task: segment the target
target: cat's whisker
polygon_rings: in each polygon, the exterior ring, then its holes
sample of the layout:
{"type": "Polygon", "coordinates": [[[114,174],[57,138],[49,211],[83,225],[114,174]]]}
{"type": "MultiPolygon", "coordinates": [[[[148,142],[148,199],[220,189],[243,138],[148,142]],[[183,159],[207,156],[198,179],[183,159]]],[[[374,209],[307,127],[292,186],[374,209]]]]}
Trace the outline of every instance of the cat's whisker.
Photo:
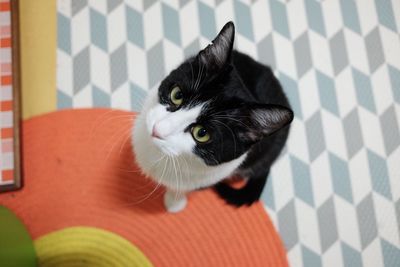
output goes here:
{"type": "Polygon", "coordinates": [[[199,82],[197,86],[197,89],[196,90],[199,88],[202,83],[202,79],[203,71],[205,70],[206,66],[204,65],[203,64],[201,70],[200,74],[200,78],[199,82]]]}
{"type": "MultiPolygon", "coordinates": [[[[147,199],[161,186],[163,179],[164,175],[164,171],[167,165],[167,162],[164,164],[164,167],[161,175],[159,181],[158,181],[156,186],[155,187],[142,202],[147,199]]],[[[163,156],[158,160],[156,164],[153,165],[158,165],[159,162],[166,157],[168,162],[168,157],[169,156],[165,155],[163,156]]]]}
{"type": "MultiPolygon", "coordinates": [[[[225,113],[229,112],[227,110],[223,110],[221,111],[209,113],[209,116],[220,115],[218,114],[223,114],[223,116],[230,116],[225,113]]],[[[245,116],[235,115],[235,118],[244,118],[248,119],[250,118],[249,116],[245,116]]],[[[215,100],[215,98],[211,99],[214,100],[215,100]]]]}
{"type": "Polygon", "coordinates": [[[217,159],[216,160],[215,155],[212,155],[212,159],[213,159],[216,165],[220,164],[219,163],[217,159]]]}
{"type": "MultiPolygon", "coordinates": [[[[167,157],[167,162],[165,162],[163,172],[161,175],[160,179],[157,183],[154,189],[148,194],[143,198],[139,200],[132,203],[130,203],[124,206],[130,206],[137,205],[145,201],[151,197],[160,187],[163,179],[165,167],[169,164],[167,164],[168,160],[168,156],[166,155],[165,154],[162,158],[155,163],[159,163],[161,159],[167,157]]],[[[143,188],[142,186],[141,188],[143,188]]],[[[136,189],[138,189],[137,187],[136,189]]]]}
{"type": "Polygon", "coordinates": [[[191,88],[189,89],[193,90],[193,85],[194,75],[192,63],[189,61],[189,63],[191,70],[191,88]]]}
{"type": "MultiPolygon", "coordinates": [[[[194,87],[194,91],[195,91],[199,88],[202,83],[202,79],[203,71],[206,67],[207,66],[203,66],[199,60],[199,71],[197,79],[194,87]]],[[[199,99],[200,95],[201,94],[196,94],[194,98],[192,100],[193,104],[194,103],[199,99]]]]}
{"type": "MultiPolygon", "coordinates": [[[[169,167],[170,167],[169,161],[171,160],[171,157],[167,155],[164,156],[166,156],[166,160],[167,160],[165,163],[163,171],[160,178],[158,182],[159,185],[162,185],[162,182],[165,176],[163,175],[165,174],[164,171],[167,166],[167,172],[169,171],[169,167]]],[[[154,197],[158,197],[161,193],[162,195],[163,191],[159,191],[161,192],[154,197]]]]}
{"type": "Polygon", "coordinates": [[[177,200],[181,191],[181,183],[182,173],[180,172],[179,165],[179,161],[177,156],[176,159],[176,176],[178,183],[178,189],[176,193],[175,194],[175,200],[177,200]]]}
{"type": "Polygon", "coordinates": [[[177,161],[178,169],[180,173],[180,179],[181,187],[182,187],[184,180],[183,180],[184,178],[184,174],[183,176],[182,170],[179,159],[179,157],[177,157],[177,161]]]}
{"type": "Polygon", "coordinates": [[[179,172],[179,165],[178,158],[174,158],[175,162],[176,170],[176,176],[178,183],[178,189],[175,194],[175,200],[179,199],[178,198],[181,186],[181,176],[179,172]]]}
{"type": "Polygon", "coordinates": [[[104,152],[109,145],[113,143],[113,142],[117,136],[121,136],[121,134],[127,132],[125,131],[129,129],[126,127],[118,131],[115,131],[111,137],[107,140],[105,141],[101,150],[104,152]]]}
{"type": "Polygon", "coordinates": [[[185,157],[182,157],[183,160],[186,166],[186,172],[183,173],[187,174],[189,173],[189,167],[187,161],[185,157]]]}
{"type": "Polygon", "coordinates": [[[227,116],[225,117],[219,116],[215,116],[215,118],[220,119],[226,119],[237,122],[238,123],[242,125],[246,128],[249,126],[244,123],[240,121],[233,118],[227,116]]]}
{"type": "Polygon", "coordinates": [[[194,91],[196,91],[198,89],[198,85],[201,79],[201,75],[203,66],[201,63],[200,58],[199,61],[199,66],[198,75],[195,85],[194,91]]]}
{"type": "Polygon", "coordinates": [[[199,64],[198,73],[195,85],[194,86],[194,91],[196,91],[198,87],[197,86],[199,82],[201,77],[200,78],[200,74],[202,66],[203,65],[199,64]]]}
{"type": "MultiPolygon", "coordinates": [[[[126,135],[129,135],[131,129],[131,125],[127,125],[129,126],[128,128],[124,128],[123,133],[122,131],[122,135],[120,130],[118,137],[119,136],[119,138],[117,138],[117,139],[111,147],[110,151],[109,151],[107,156],[105,160],[106,161],[108,160],[114,148],[118,143],[118,141],[126,135]]],[[[111,141],[112,143],[112,140],[111,141]]]]}
{"type": "MultiPolygon", "coordinates": [[[[168,161],[168,155],[163,154],[165,155],[162,156],[151,165],[150,168],[151,168],[155,167],[156,163],[160,162],[162,160],[165,158],[167,158],[168,161]]],[[[163,171],[164,173],[164,170],[163,171]]]]}
{"type": "MultiPolygon", "coordinates": [[[[130,170],[121,168],[117,168],[121,171],[133,173],[140,173],[143,172],[139,169],[135,170],[130,170]]],[[[150,168],[153,168],[154,166],[155,165],[165,157],[163,156],[162,156],[151,165],[150,164],[150,168]]]]}
{"type": "Polygon", "coordinates": [[[93,123],[91,131],[91,136],[93,136],[93,134],[97,126],[97,124],[96,123],[101,119],[107,115],[111,113],[118,111],[113,109],[111,110],[110,110],[106,112],[105,112],[98,117],[97,117],[93,123]]]}
{"type": "MultiPolygon", "coordinates": [[[[224,115],[220,115],[218,114],[225,113],[227,112],[218,112],[214,114],[213,115],[219,116],[228,117],[231,116],[226,114],[224,115]]],[[[251,117],[247,116],[243,116],[235,115],[235,118],[239,118],[248,119],[251,117]]]]}
{"type": "Polygon", "coordinates": [[[127,142],[131,139],[131,135],[128,135],[125,140],[120,147],[119,153],[119,157],[120,157],[123,149],[127,142]]]}
{"type": "Polygon", "coordinates": [[[135,98],[139,101],[139,104],[142,108],[143,106],[143,105],[145,102],[145,97],[139,97],[135,98]]]}
{"type": "Polygon", "coordinates": [[[179,158],[177,156],[176,158],[176,162],[177,172],[177,176],[179,184],[179,188],[176,195],[178,196],[176,197],[179,197],[182,189],[183,178],[182,173],[179,162],[179,158]],[[179,175],[178,177],[178,173],[179,171],[179,175]]]}
{"type": "Polygon", "coordinates": [[[127,115],[120,115],[112,117],[108,117],[108,118],[102,121],[97,125],[94,125],[91,134],[91,138],[93,138],[96,134],[96,133],[100,127],[111,120],[120,119],[124,119],[128,121],[134,121],[135,119],[138,115],[136,114],[131,114],[127,115]]]}
{"type": "Polygon", "coordinates": [[[123,127],[123,128],[119,130],[114,132],[112,136],[105,142],[102,148],[102,150],[104,150],[111,144],[115,141],[121,140],[119,139],[124,136],[125,136],[128,130],[132,128],[132,125],[128,124],[123,127]]]}
{"type": "MultiPolygon", "coordinates": [[[[180,189],[180,186],[179,181],[177,175],[177,168],[176,170],[175,160],[173,156],[171,158],[173,165],[175,176],[176,186],[177,190],[176,191],[177,193],[180,189]]],[[[177,194],[176,192],[175,199],[176,200],[177,198],[177,194]]]]}
{"type": "Polygon", "coordinates": [[[209,155],[216,165],[220,164],[219,163],[215,157],[214,151],[212,151],[209,155]]]}
{"type": "Polygon", "coordinates": [[[199,88],[202,80],[202,75],[205,67],[204,63],[202,66],[201,64],[200,73],[199,82],[198,82],[196,90],[199,88]]]}
{"type": "Polygon", "coordinates": [[[236,154],[237,144],[236,145],[236,140],[233,130],[226,124],[220,121],[216,120],[210,120],[216,122],[217,122],[221,124],[227,128],[231,133],[234,143],[234,154],[236,154]]]}
{"type": "Polygon", "coordinates": [[[197,89],[196,88],[197,81],[199,80],[200,67],[201,65],[200,66],[200,61],[199,59],[199,64],[197,77],[195,82],[193,90],[197,89]]]}

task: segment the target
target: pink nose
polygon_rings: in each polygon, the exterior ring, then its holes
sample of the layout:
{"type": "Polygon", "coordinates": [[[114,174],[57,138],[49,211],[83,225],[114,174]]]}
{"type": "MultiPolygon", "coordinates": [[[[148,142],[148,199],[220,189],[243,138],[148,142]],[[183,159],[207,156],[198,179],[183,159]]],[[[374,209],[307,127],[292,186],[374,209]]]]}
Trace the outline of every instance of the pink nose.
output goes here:
{"type": "Polygon", "coordinates": [[[156,129],[155,125],[154,127],[153,125],[152,133],[152,137],[160,139],[163,139],[159,133],[156,129]]]}

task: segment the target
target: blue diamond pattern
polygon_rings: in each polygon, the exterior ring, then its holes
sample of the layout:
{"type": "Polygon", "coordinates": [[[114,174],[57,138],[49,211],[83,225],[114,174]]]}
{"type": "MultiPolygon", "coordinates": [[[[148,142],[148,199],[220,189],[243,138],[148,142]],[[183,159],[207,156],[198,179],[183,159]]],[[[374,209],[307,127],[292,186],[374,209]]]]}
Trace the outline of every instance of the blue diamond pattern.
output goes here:
{"type": "Polygon", "coordinates": [[[361,244],[362,249],[364,249],[377,237],[378,233],[376,222],[376,218],[375,211],[373,207],[373,203],[372,194],[368,194],[357,206],[357,212],[359,227],[360,234],[361,244]]]}
{"type": "Polygon", "coordinates": [[[234,8],[236,20],[238,25],[237,28],[237,32],[248,38],[249,40],[253,40],[254,36],[253,35],[253,30],[251,18],[250,10],[249,6],[241,2],[242,1],[235,0],[234,3],[234,8]]]}
{"type": "Polygon", "coordinates": [[[321,117],[320,112],[317,112],[311,116],[306,122],[305,126],[306,126],[307,137],[309,152],[310,161],[314,161],[325,149],[325,140],[323,130],[321,117]]]}
{"type": "Polygon", "coordinates": [[[388,70],[390,78],[391,86],[394,98],[399,105],[400,103],[400,70],[390,65],[388,65],[388,70]]]}
{"type": "Polygon", "coordinates": [[[109,107],[111,106],[110,101],[111,103],[110,97],[109,95],[97,87],[95,86],[92,87],[93,99],[98,106],[101,107],[109,107]]]}
{"type": "Polygon", "coordinates": [[[390,185],[388,172],[386,162],[383,158],[378,155],[370,150],[368,150],[368,159],[372,182],[372,186],[374,190],[383,196],[391,200],[392,196],[390,185]]]}
{"type": "Polygon", "coordinates": [[[91,41],[94,45],[103,50],[106,51],[108,46],[107,43],[107,29],[106,18],[102,14],[95,10],[91,9],[90,10],[90,17],[91,41]]]}
{"type": "Polygon", "coordinates": [[[298,241],[299,237],[298,236],[298,231],[296,227],[296,216],[295,212],[294,201],[293,200],[288,203],[279,211],[278,216],[278,220],[279,230],[282,234],[283,232],[282,238],[286,248],[290,249],[294,246],[295,246],[298,241]]]}
{"type": "Polygon", "coordinates": [[[361,33],[361,29],[359,21],[357,8],[356,3],[354,0],[340,0],[340,3],[343,20],[345,26],[349,29],[350,29],[359,34],[361,33]]]}
{"type": "Polygon", "coordinates": [[[141,13],[129,7],[126,7],[126,12],[127,36],[129,41],[133,43],[142,48],[144,48],[144,42],[143,23],[143,19],[141,13]]]}
{"type": "Polygon", "coordinates": [[[138,112],[142,110],[144,100],[147,94],[145,90],[134,84],[130,84],[130,96],[131,100],[132,110],[138,112]]]}
{"type": "Polygon", "coordinates": [[[316,0],[306,0],[305,2],[305,6],[309,28],[320,34],[325,36],[326,35],[325,30],[325,25],[322,12],[321,6],[321,2],[316,0]]]}
{"type": "Polygon", "coordinates": [[[347,164],[345,161],[331,153],[329,153],[330,168],[332,176],[332,180],[334,192],[350,203],[353,203],[353,196],[351,187],[350,176],[347,164]]]}
{"type": "Polygon", "coordinates": [[[290,33],[288,23],[287,13],[285,5],[281,2],[277,0],[271,0],[270,2],[269,0],[271,11],[272,21],[274,29],[279,33],[286,37],[286,38],[290,38],[290,33]]]}
{"type": "Polygon", "coordinates": [[[319,71],[316,71],[317,82],[318,86],[320,99],[322,107],[331,112],[337,116],[339,116],[339,111],[336,94],[335,91],[335,87],[333,79],[319,71]]]}
{"type": "Polygon", "coordinates": [[[394,266],[392,267],[398,266],[398,265],[400,262],[400,250],[399,246],[394,245],[388,242],[383,239],[381,239],[382,252],[383,254],[384,262],[385,266],[389,266],[387,267],[394,266]]]}
{"type": "Polygon", "coordinates": [[[263,202],[267,205],[266,206],[273,210],[275,210],[274,192],[273,189],[273,182],[271,178],[272,177],[268,178],[270,182],[268,182],[262,195],[263,202]]]}
{"type": "Polygon", "coordinates": [[[217,33],[216,30],[216,26],[214,12],[212,8],[201,2],[198,2],[198,6],[200,23],[200,31],[202,35],[210,40],[214,39],[217,33]]]}
{"type": "Polygon", "coordinates": [[[162,4],[163,22],[163,28],[165,33],[165,37],[179,46],[181,42],[180,36],[179,17],[178,11],[174,9],[165,4],[162,4]]]}
{"type": "Polygon", "coordinates": [[[365,108],[371,111],[375,113],[376,109],[372,92],[372,88],[370,80],[367,75],[366,75],[354,68],[352,68],[352,73],[354,81],[356,92],[358,103],[365,108]]]}
{"type": "Polygon", "coordinates": [[[292,173],[296,174],[296,178],[294,181],[294,187],[296,196],[301,199],[309,205],[312,206],[314,205],[314,200],[312,190],[311,179],[310,175],[309,166],[305,163],[293,156],[291,156],[290,159],[292,171],[292,173]]]}
{"type": "Polygon", "coordinates": [[[58,98],[57,107],[59,109],[66,109],[71,108],[73,107],[72,102],[72,98],[66,94],[64,93],[60,90],[58,90],[57,93],[57,100],[58,98]]]}
{"type": "Polygon", "coordinates": [[[318,254],[304,246],[302,246],[301,249],[303,260],[303,266],[321,267],[322,265],[322,263],[320,257],[319,258],[318,254]]]}
{"type": "Polygon", "coordinates": [[[375,6],[377,11],[379,22],[384,26],[385,26],[393,31],[397,31],[396,22],[394,16],[393,7],[391,1],[385,1],[375,0],[375,6]]]}
{"type": "Polygon", "coordinates": [[[344,265],[346,267],[361,267],[363,266],[360,251],[358,251],[346,244],[347,243],[342,242],[341,244],[341,248],[343,257],[344,265]]]}
{"type": "Polygon", "coordinates": [[[57,20],[57,40],[59,49],[60,49],[69,54],[71,53],[71,31],[70,20],[62,14],[58,13],[57,20]]]}
{"type": "Polygon", "coordinates": [[[279,73],[279,79],[285,92],[287,95],[291,104],[295,117],[301,118],[303,117],[302,115],[300,98],[299,94],[298,85],[295,81],[288,76],[283,73],[279,73]]]}

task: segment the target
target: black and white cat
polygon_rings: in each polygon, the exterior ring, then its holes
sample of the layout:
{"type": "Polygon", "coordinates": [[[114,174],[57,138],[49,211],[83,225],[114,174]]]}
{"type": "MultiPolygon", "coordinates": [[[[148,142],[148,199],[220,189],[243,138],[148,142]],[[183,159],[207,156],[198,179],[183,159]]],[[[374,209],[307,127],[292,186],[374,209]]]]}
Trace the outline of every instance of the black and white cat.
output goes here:
{"type": "Polygon", "coordinates": [[[195,56],[188,59],[166,77],[161,83],[158,89],[154,89],[149,92],[142,111],[134,125],[132,138],[136,161],[144,174],[166,187],[167,191],[164,196],[164,204],[169,212],[178,212],[187,205],[186,193],[197,189],[214,186],[218,194],[229,203],[238,206],[251,204],[259,199],[266,182],[271,165],[280,153],[286,141],[293,116],[289,103],[278,81],[274,76],[270,68],[260,64],[244,54],[233,51],[234,33],[234,24],[230,21],[223,28],[213,42],[195,56]],[[232,188],[222,180],[236,174],[248,180],[245,186],[239,189],[232,188]]]}

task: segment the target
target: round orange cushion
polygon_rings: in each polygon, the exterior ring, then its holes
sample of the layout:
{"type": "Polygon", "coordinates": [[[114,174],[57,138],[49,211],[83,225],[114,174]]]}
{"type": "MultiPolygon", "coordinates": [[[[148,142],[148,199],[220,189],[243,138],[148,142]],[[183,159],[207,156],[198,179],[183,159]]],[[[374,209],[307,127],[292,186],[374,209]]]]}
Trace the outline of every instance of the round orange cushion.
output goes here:
{"type": "Polygon", "coordinates": [[[261,203],[248,207],[236,208],[227,205],[210,189],[192,193],[189,197],[189,204],[183,212],[176,214],[165,213],[162,201],[162,188],[154,191],[155,185],[140,174],[135,164],[129,137],[134,117],[133,113],[113,110],[94,109],[90,110],[69,110],[57,112],[27,120],[23,124],[23,158],[24,188],[19,191],[0,195],[0,203],[13,210],[23,221],[34,239],[53,231],[73,226],[84,226],[97,227],[116,233],[136,245],[148,258],[156,266],[288,266],[284,247],[261,203]]]}

